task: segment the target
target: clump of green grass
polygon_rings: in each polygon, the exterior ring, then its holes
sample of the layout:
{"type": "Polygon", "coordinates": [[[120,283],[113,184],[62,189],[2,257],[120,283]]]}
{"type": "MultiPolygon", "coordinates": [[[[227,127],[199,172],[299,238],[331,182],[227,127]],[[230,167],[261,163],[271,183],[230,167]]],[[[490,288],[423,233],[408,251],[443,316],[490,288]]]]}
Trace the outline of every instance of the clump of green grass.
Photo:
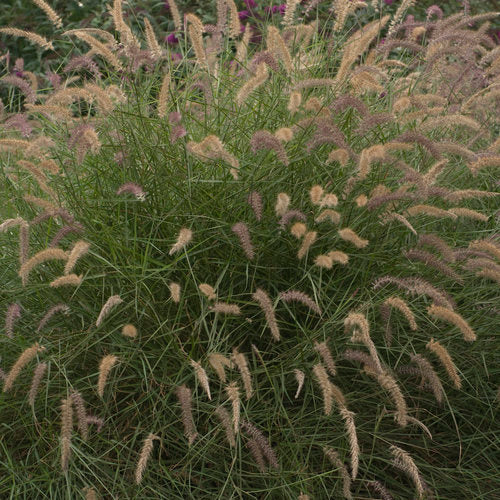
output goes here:
{"type": "Polygon", "coordinates": [[[75,31],[48,40],[74,46],[60,61],[60,70],[41,86],[28,72],[10,81],[0,146],[4,200],[0,240],[5,255],[0,296],[7,323],[1,362],[4,380],[0,409],[6,432],[1,493],[28,497],[235,498],[367,498],[372,489],[384,497],[491,498],[498,489],[494,460],[498,385],[497,348],[499,262],[497,169],[499,160],[498,121],[495,111],[499,73],[495,49],[484,34],[489,16],[472,19],[464,15],[402,27],[383,13],[366,10],[371,19],[361,27],[349,28],[354,15],[343,1],[325,27],[299,21],[300,7],[282,26],[264,22],[261,43],[248,44],[248,34],[235,34],[235,4],[221,1],[216,27],[189,14],[180,58],[161,48],[151,23],[141,32],[128,24],[120,0],[110,6],[113,30],[75,31]],[[393,35],[380,44],[390,25],[393,35]]]}

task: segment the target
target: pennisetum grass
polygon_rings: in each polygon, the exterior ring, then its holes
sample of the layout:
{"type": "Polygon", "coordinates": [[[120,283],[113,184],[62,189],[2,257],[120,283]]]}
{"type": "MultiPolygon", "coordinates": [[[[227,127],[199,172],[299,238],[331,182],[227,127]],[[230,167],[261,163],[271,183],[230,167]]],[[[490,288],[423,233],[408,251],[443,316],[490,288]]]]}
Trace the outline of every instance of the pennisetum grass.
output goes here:
{"type": "Polygon", "coordinates": [[[1,95],[0,110],[0,246],[3,258],[0,300],[6,324],[1,356],[4,397],[0,403],[4,456],[0,497],[82,497],[82,486],[108,497],[219,498],[236,493],[245,497],[315,498],[376,496],[382,498],[494,498],[496,491],[493,443],[497,435],[494,416],[498,387],[497,339],[500,242],[498,235],[498,113],[500,53],[488,33],[498,25],[498,14],[461,12],[448,16],[449,9],[415,2],[294,1],[267,9],[263,2],[224,0],[208,3],[167,0],[165,8],[144,2],[140,9],[120,0],[96,8],[91,25],[78,25],[43,0],[34,0],[31,26],[12,27],[9,13],[0,32],[7,46],[0,58],[1,95]],[[156,455],[156,474],[146,472],[158,435],[145,433],[140,450],[132,437],[143,429],[160,429],[169,453],[156,455]],[[57,475],[45,445],[59,442],[62,473],[57,475]],[[117,383],[112,398],[104,398],[111,372],[117,383]],[[405,475],[387,473],[389,457],[405,475]],[[81,438],[72,442],[73,416],[81,438]],[[324,469],[325,455],[335,470],[324,469]]]}

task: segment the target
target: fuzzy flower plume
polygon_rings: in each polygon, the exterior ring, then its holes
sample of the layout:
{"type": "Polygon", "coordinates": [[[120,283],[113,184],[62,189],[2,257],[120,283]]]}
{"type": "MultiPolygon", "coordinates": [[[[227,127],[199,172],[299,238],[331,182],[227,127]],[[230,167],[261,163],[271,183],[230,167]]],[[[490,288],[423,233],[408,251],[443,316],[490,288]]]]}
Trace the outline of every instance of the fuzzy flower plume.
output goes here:
{"type": "Polygon", "coordinates": [[[15,320],[21,318],[21,307],[18,303],[13,303],[8,306],[6,314],[5,325],[5,332],[9,338],[13,338],[13,329],[15,320]]]}
{"type": "MultiPolygon", "coordinates": [[[[11,85],[18,88],[24,95],[25,97],[26,104],[33,105],[36,100],[36,93],[29,83],[24,79],[14,75],[7,75],[2,78],[2,83],[5,84],[11,85]]],[[[4,123],[4,127],[9,128],[15,126],[16,122],[20,125],[19,118],[18,114],[18,118],[13,120],[12,117],[4,123]]],[[[26,132],[30,129],[29,124],[28,125],[28,129],[26,129],[26,121],[24,126],[19,128],[25,128],[26,132]]],[[[27,137],[31,134],[31,130],[29,134],[22,134],[27,137]]],[[[29,107],[26,108],[30,111],[29,107]]]]}
{"type": "Polygon", "coordinates": [[[445,307],[440,306],[433,304],[427,310],[429,315],[447,322],[452,324],[458,327],[462,333],[465,341],[470,342],[475,341],[477,337],[475,333],[467,322],[463,319],[461,315],[445,307]]]}
{"type": "Polygon", "coordinates": [[[424,486],[418,469],[415,463],[411,457],[407,452],[400,448],[394,445],[390,446],[390,450],[394,458],[393,462],[394,466],[404,471],[413,482],[417,491],[417,495],[419,499],[423,498],[424,494],[424,486]]]}
{"type": "Polygon", "coordinates": [[[213,353],[208,356],[209,363],[217,374],[221,382],[225,383],[226,381],[225,367],[232,368],[233,366],[232,361],[223,355],[218,353],[213,353]]]}
{"type": "Polygon", "coordinates": [[[304,222],[307,220],[306,215],[301,212],[298,210],[288,210],[282,215],[280,220],[279,223],[280,228],[283,229],[293,220],[296,219],[301,221],[304,222]]]}
{"type": "Polygon", "coordinates": [[[201,160],[201,161],[214,160],[220,159],[232,166],[235,171],[239,168],[239,162],[237,158],[226,150],[221,140],[216,135],[210,135],[198,143],[191,141],[186,145],[187,149],[201,160]]]}
{"type": "Polygon", "coordinates": [[[61,241],[68,235],[72,233],[81,233],[84,231],[83,227],[78,222],[74,225],[66,225],[61,228],[52,239],[49,244],[49,247],[53,248],[58,246],[61,241]]]}
{"type": "Polygon", "coordinates": [[[380,362],[376,348],[370,336],[369,326],[368,321],[363,314],[355,312],[350,312],[344,321],[345,331],[347,332],[352,330],[351,342],[359,342],[364,344],[368,349],[378,372],[384,372],[380,362]]]}
{"type": "Polygon", "coordinates": [[[57,28],[61,28],[62,26],[62,21],[60,17],[58,15],[48,4],[45,0],[33,0],[34,3],[42,10],[43,10],[46,15],[53,25],[57,28]]]}
{"type": "Polygon", "coordinates": [[[408,222],[408,219],[400,214],[399,214],[395,212],[386,212],[379,217],[381,225],[382,224],[386,224],[392,220],[396,220],[402,224],[404,224],[416,237],[417,233],[417,232],[413,226],[408,222]]]}
{"type": "Polygon", "coordinates": [[[434,370],[431,364],[426,358],[419,354],[411,354],[410,357],[412,361],[419,369],[423,380],[427,382],[432,390],[437,401],[440,405],[442,403],[444,395],[444,390],[442,386],[441,382],[438,376],[434,370]]]}
{"type": "Polygon", "coordinates": [[[275,212],[278,217],[282,217],[288,210],[290,203],[290,197],[285,193],[283,192],[278,194],[276,203],[275,208],[275,212]]]}
{"type": "Polygon", "coordinates": [[[239,352],[236,348],[233,348],[231,359],[237,367],[240,372],[242,378],[247,400],[250,399],[253,394],[252,381],[250,371],[248,367],[248,363],[246,358],[244,354],[239,352]]]}
{"type": "Polygon", "coordinates": [[[230,446],[230,447],[234,448],[236,445],[235,433],[234,431],[229,412],[222,406],[218,406],[215,411],[216,414],[219,418],[226,434],[226,438],[230,446]]]}
{"type": "Polygon", "coordinates": [[[250,142],[252,152],[255,153],[260,150],[274,150],[280,162],[287,166],[289,165],[289,160],[286,152],[282,144],[279,139],[270,132],[265,130],[257,130],[253,135],[250,142]]]}
{"type": "Polygon", "coordinates": [[[50,287],[55,288],[66,286],[78,286],[81,284],[83,276],[74,274],[68,274],[55,279],[50,283],[50,287]]]}
{"type": "Polygon", "coordinates": [[[210,285],[206,283],[201,283],[198,287],[201,292],[210,300],[212,300],[216,299],[216,293],[214,288],[210,285]]]}
{"type": "Polygon", "coordinates": [[[111,370],[118,360],[118,358],[114,355],[107,355],[102,358],[99,367],[99,372],[97,388],[98,395],[102,398],[104,394],[105,385],[109,374],[111,370]]]}
{"type": "Polygon", "coordinates": [[[191,230],[187,228],[182,228],[179,233],[176,243],[172,246],[169,252],[169,255],[176,253],[188,245],[192,239],[193,234],[191,230]]]}
{"type": "Polygon", "coordinates": [[[239,432],[240,422],[240,407],[241,405],[239,387],[234,381],[225,387],[226,394],[231,403],[232,407],[232,421],[234,432],[235,433],[239,432]]]}
{"type": "Polygon", "coordinates": [[[453,383],[456,388],[459,389],[461,388],[461,380],[459,376],[455,365],[447,349],[437,341],[431,340],[426,346],[426,348],[434,353],[439,359],[453,383]]]}
{"type": "Polygon", "coordinates": [[[13,227],[19,226],[25,222],[21,217],[17,217],[17,218],[8,219],[3,222],[0,226],[0,232],[4,232],[13,227]]]}
{"type": "Polygon", "coordinates": [[[345,80],[350,71],[352,66],[361,54],[363,54],[368,47],[390,19],[389,14],[383,17],[365,25],[363,28],[357,31],[346,40],[344,44],[345,49],[342,58],[336,77],[335,82],[337,83],[345,80]]]}
{"type": "Polygon", "coordinates": [[[122,335],[129,338],[135,338],[137,335],[137,328],[132,324],[125,324],[122,328],[122,335]]]}
{"type": "Polygon", "coordinates": [[[311,201],[311,203],[315,205],[319,205],[320,201],[324,194],[324,189],[319,185],[315,185],[310,189],[309,193],[311,201]]]}
{"type": "Polygon", "coordinates": [[[179,32],[182,30],[182,18],[180,14],[180,12],[177,5],[176,4],[175,0],[168,0],[166,4],[171,14],[172,18],[174,22],[175,30],[179,32]]]}
{"type": "Polygon", "coordinates": [[[363,370],[367,373],[373,376],[377,374],[377,368],[373,360],[370,355],[366,353],[359,350],[354,350],[348,349],[343,352],[343,358],[347,360],[354,361],[358,362],[363,364],[363,370]]]}
{"type": "Polygon", "coordinates": [[[168,286],[173,302],[178,303],[180,302],[181,294],[181,288],[179,284],[174,282],[173,282],[168,285],[168,286]]]}
{"type": "Polygon", "coordinates": [[[468,167],[475,177],[481,169],[487,167],[500,167],[500,154],[495,156],[484,156],[475,161],[470,163],[468,167]]]}
{"type": "Polygon", "coordinates": [[[8,392],[12,387],[15,381],[24,367],[31,361],[35,358],[37,354],[44,351],[46,347],[40,346],[37,342],[30,347],[26,348],[21,354],[11,368],[4,381],[3,392],[8,392]]]}
{"type": "Polygon", "coordinates": [[[327,269],[331,269],[333,266],[333,261],[330,256],[321,254],[321,255],[316,256],[315,260],[314,262],[316,266],[327,269]]]}
{"type": "Polygon", "coordinates": [[[185,15],[185,23],[187,26],[187,31],[192,44],[196,59],[199,65],[203,67],[207,66],[207,56],[204,45],[202,35],[205,30],[202,22],[195,14],[190,13],[185,15]]]}
{"type": "Polygon", "coordinates": [[[315,342],[314,346],[314,350],[317,351],[320,355],[324,364],[325,364],[326,368],[330,374],[330,375],[335,376],[337,372],[336,371],[336,367],[330,350],[326,342],[320,342],[322,343],[315,342]]]}
{"type": "Polygon", "coordinates": [[[452,298],[443,290],[438,289],[422,278],[416,277],[399,278],[390,276],[385,276],[376,279],[373,284],[373,288],[377,289],[386,284],[392,284],[412,295],[425,295],[432,299],[435,304],[451,310],[455,308],[455,304],[452,298]]]}
{"type": "Polygon", "coordinates": [[[207,373],[201,365],[201,364],[193,360],[190,360],[190,364],[193,368],[195,372],[197,378],[200,384],[207,395],[209,400],[212,400],[211,395],[207,373]]]}
{"type": "Polygon", "coordinates": [[[141,201],[145,201],[146,194],[141,186],[135,183],[130,182],[124,184],[120,186],[116,192],[117,195],[120,195],[124,193],[129,193],[135,196],[137,200],[141,201]]]}
{"type": "Polygon", "coordinates": [[[45,50],[53,50],[54,48],[51,42],[39,35],[35,33],[15,28],[9,27],[0,28],[0,33],[2,33],[16,37],[21,37],[27,39],[34,44],[39,46],[45,50]]]}
{"type": "Polygon", "coordinates": [[[290,229],[290,233],[298,239],[300,239],[305,235],[307,231],[307,227],[304,223],[300,222],[295,222],[290,229]]]}
{"type": "Polygon", "coordinates": [[[157,40],[155,35],[154,30],[148,18],[144,16],[145,36],[148,47],[152,55],[156,59],[161,57],[162,51],[160,46],[157,40]]]}
{"type": "Polygon", "coordinates": [[[61,468],[63,472],[67,471],[71,452],[71,437],[73,426],[73,415],[72,400],[69,398],[62,400],[61,411],[61,468]]]}
{"type": "Polygon", "coordinates": [[[313,372],[320,387],[322,392],[324,405],[324,411],[325,415],[330,415],[333,407],[333,401],[335,400],[340,407],[345,407],[346,404],[344,396],[340,389],[329,380],[327,372],[324,366],[320,363],[313,366],[313,372]]]}
{"type": "Polygon", "coordinates": [[[297,256],[299,260],[306,256],[310,248],[314,243],[316,240],[317,236],[317,232],[315,231],[309,231],[304,235],[303,239],[302,244],[298,251],[297,256]]]}
{"type": "Polygon", "coordinates": [[[241,425],[246,434],[250,436],[255,440],[270,466],[277,470],[279,469],[279,465],[277,457],[275,452],[270,445],[268,441],[260,430],[255,427],[250,421],[243,420],[241,425]]]}
{"type": "Polygon", "coordinates": [[[414,315],[408,305],[404,300],[399,297],[394,296],[388,298],[384,301],[383,306],[398,309],[402,313],[407,320],[409,324],[412,331],[417,331],[417,326],[414,315]]]}
{"type": "Polygon", "coordinates": [[[376,373],[375,376],[381,387],[389,393],[396,407],[396,411],[395,420],[401,427],[405,427],[408,422],[407,406],[403,395],[395,379],[391,375],[386,372],[376,373]]]}
{"type": "Polygon", "coordinates": [[[349,179],[346,187],[345,192],[347,194],[351,191],[354,184],[359,181],[366,179],[371,170],[371,166],[375,161],[379,161],[383,160],[386,156],[385,149],[383,145],[378,144],[365,149],[361,153],[358,165],[358,170],[356,176],[349,179]]]}
{"type": "Polygon", "coordinates": [[[248,196],[247,201],[248,203],[251,207],[257,220],[261,222],[263,211],[263,205],[262,198],[259,192],[255,191],[252,191],[248,196]]]}
{"type": "Polygon", "coordinates": [[[102,308],[100,312],[96,321],[96,327],[99,327],[103,321],[109,314],[114,307],[119,304],[123,302],[119,295],[115,295],[108,298],[108,299],[102,308]]]}
{"type": "Polygon", "coordinates": [[[294,16],[297,8],[300,2],[300,0],[287,0],[286,3],[285,14],[284,14],[282,23],[285,28],[290,27],[294,24],[294,16]]]}
{"type": "Polygon", "coordinates": [[[241,88],[238,92],[235,99],[236,104],[240,106],[247,100],[251,93],[261,86],[268,79],[269,73],[268,68],[266,62],[260,62],[257,66],[254,74],[241,88]]]}
{"type": "Polygon", "coordinates": [[[18,273],[21,278],[23,285],[26,285],[28,277],[33,268],[40,264],[49,260],[62,260],[67,261],[68,257],[68,253],[63,250],[59,248],[50,248],[42,250],[29,259],[22,264],[18,273]]]}
{"type": "Polygon", "coordinates": [[[293,138],[293,131],[291,128],[285,127],[279,128],[281,129],[276,130],[274,134],[276,138],[283,142],[288,142],[292,140],[293,138]]]}
{"type": "Polygon", "coordinates": [[[38,362],[34,372],[28,396],[28,400],[31,408],[34,408],[36,397],[38,393],[41,381],[47,369],[47,363],[43,362],[39,363],[38,362]]]}
{"type": "Polygon", "coordinates": [[[154,434],[150,433],[149,434],[144,441],[137,465],[135,473],[135,481],[137,485],[141,483],[146,466],[153,449],[153,441],[161,439],[154,434]]]}
{"type": "Polygon", "coordinates": [[[280,299],[287,303],[294,302],[299,302],[303,304],[320,316],[322,313],[320,308],[313,299],[312,299],[306,294],[302,292],[295,290],[291,290],[289,291],[280,293],[280,299]]]}
{"type": "Polygon", "coordinates": [[[61,303],[53,306],[52,306],[42,318],[39,323],[36,332],[40,332],[52,317],[52,316],[58,312],[62,312],[62,313],[66,314],[69,312],[70,308],[65,304],[61,303]]]}
{"type": "Polygon", "coordinates": [[[289,51],[279,31],[279,29],[272,25],[269,25],[267,31],[267,49],[276,59],[280,59],[289,74],[292,70],[292,59],[289,51]]]}
{"type": "Polygon", "coordinates": [[[297,399],[303,387],[305,379],[305,375],[304,372],[298,369],[294,369],[294,372],[295,378],[297,382],[297,389],[294,398],[297,399]]]}
{"type": "Polygon", "coordinates": [[[158,104],[157,108],[158,112],[158,115],[161,119],[165,117],[167,112],[168,104],[169,93],[171,85],[171,75],[169,71],[164,75],[158,98],[158,104]]]}
{"type": "Polygon", "coordinates": [[[252,244],[248,227],[244,222],[238,222],[232,226],[232,230],[238,237],[240,241],[241,246],[244,250],[245,254],[249,260],[253,260],[255,256],[254,248],[252,244]]]}
{"type": "Polygon", "coordinates": [[[330,152],[328,157],[327,159],[327,163],[338,162],[341,166],[345,166],[350,158],[349,151],[343,148],[339,149],[335,149],[330,152]]]}
{"type": "Polygon", "coordinates": [[[182,418],[184,429],[185,436],[188,440],[188,444],[191,445],[194,441],[198,435],[193,421],[192,408],[192,396],[190,388],[183,384],[183,385],[176,387],[176,395],[178,399],[181,406],[182,418]]]}
{"type": "Polygon", "coordinates": [[[469,244],[469,249],[473,250],[477,250],[486,252],[490,254],[498,260],[500,260],[500,245],[498,244],[495,245],[492,241],[484,240],[478,240],[474,241],[469,244]]]}
{"type": "Polygon", "coordinates": [[[72,271],[77,262],[81,257],[87,253],[90,247],[90,244],[84,241],[77,241],[70,252],[64,270],[64,274],[67,275],[72,271]]]}
{"type": "Polygon", "coordinates": [[[297,113],[301,104],[302,100],[302,96],[300,92],[298,91],[294,91],[290,93],[290,95],[289,102],[287,108],[289,112],[293,114],[297,113]]]}
{"type": "Polygon", "coordinates": [[[431,267],[461,284],[463,284],[463,280],[451,267],[440,260],[433,254],[424,250],[414,249],[410,249],[402,253],[410,260],[423,262],[426,266],[431,267]]]}
{"type": "Polygon", "coordinates": [[[263,289],[259,288],[253,293],[252,297],[260,306],[265,315],[267,323],[271,331],[271,333],[275,341],[280,341],[280,333],[275,316],[272,302],[267,293],[263,289]]]}
{"type": "Polygon", "coordinates": [[[383,484],[378,481],[371,481],[366,483],[367,486],[373,491],[383,500],[394,500],[392,496],[388,491],[383,484]]]}
{"type": "Polygon", "coordinates": [[[423,234],[419,236],[418,246],[422,246],[426,245],[432,247],[438,251],[447,262],[455,262],[455,257],[452,248],[441,238],[435,234],[423,234]]]}
{"type": "Polygon", "coordinates": [[[352,500],[351,485],[351,478],[347,468],[340,458],[337,452],[333,448],[329,447],[324,447],[323,451],[325,455],[332,464],[333,465],[340,470],[343,481],[343,494],[344,498],[348,500],[352,500]]]}
{"type": "Polygon", "coordinates": [[[368,245],[369,241],[361,238],[350,228],[345,228],[340,230],[339,230],[338,234],[342,239],[351,243],[358,248],[364,248],[368,245]]]}
{"type": "Polygon", "coordinates": [[[339,410],[342,417],[345,423],[347,433],[350,446],[351,462],[351,473],[352,481],[356,479],[359,467],[359,458],[360,450],[357,435],[354,419],[355,414],[346,408],[341,406],[339,410]]]}
{"type": "Polygon", "coordinates": [[[252,438],[246,442],[246,445],[249,449],[257,465],[259,470],[262,474],[266,473],[266,465],[263,453],[261,448],[255,439],[252,438]]]}
{"type": "Polygon", "coordinates": [[[239,307],[235,304],[231,304],[224,302],[217,302],[212,306],[211,305],[210,310],[217,313],[235,315],[240,315],[241,311],[239,307]]]}
{"type": "Polygon", "coordinates": [[[77,391],[73,390],[71,393],[71,399],[74,405],[77,414],[77,418],[78,428],[83,439],[86,440],[88,436],[88,428],[87,413],[85,408],[85,404],[82,395],[77,391]]]}
{"type": "Polygon", "coordinates": [[[330,209],[325,209],[315,218],[315,222],[319,223],[328,220],[334,224],[339,224],[341,216],[340,213],[334,210],[330,209]]]}

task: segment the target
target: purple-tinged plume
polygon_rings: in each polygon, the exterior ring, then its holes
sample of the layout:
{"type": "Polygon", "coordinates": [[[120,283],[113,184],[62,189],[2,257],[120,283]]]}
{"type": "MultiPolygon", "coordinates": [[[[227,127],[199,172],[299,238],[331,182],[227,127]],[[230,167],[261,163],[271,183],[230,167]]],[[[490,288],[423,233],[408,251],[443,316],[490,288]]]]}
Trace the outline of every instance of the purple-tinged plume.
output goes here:
{"type": "Polygon", "coordinates": [[[145,199],[146,194],[144,191],[142,187],[135,183],[130,182],[124,184],[118,188],[116,194],[120,195],[124,193],[130,193],[134,195],[139,201],[144,201],[145,199]]]}

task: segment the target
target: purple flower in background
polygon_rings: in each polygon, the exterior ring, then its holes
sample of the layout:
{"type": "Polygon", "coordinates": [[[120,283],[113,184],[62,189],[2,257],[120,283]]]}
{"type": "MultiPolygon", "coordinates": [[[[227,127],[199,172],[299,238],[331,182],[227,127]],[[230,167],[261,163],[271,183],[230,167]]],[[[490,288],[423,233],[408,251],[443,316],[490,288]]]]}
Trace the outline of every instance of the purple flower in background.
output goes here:
{"type": "Polygon", "coordinates": [[[176,37],[174,33],[172,33],[165,38],[165,42],[170,45],[175,45],[179,43],[179,41],[177,37],[176,37]]]}
{"type": "Polygon", "coordinates": [[[384,0],[385,4],[388,5],[392,5],[394,2],[394,0],[384,0]]]}
{"type": "Polygon", "coordinates": [[[285,13],[286,9],[286,4],[281,4],[283,5],[277,5],[270,7],[265,7],[265,11],[268,13],[274,14],[278,14],[278,13],[282,15],[285,13]]]}
{"type": "Polygon", "coordinates": [[[244,0],[244,2],[248,10],[249,9],[256,8],[257,6],[257,4],[255,0],[244,0]]]}
{"type": "Polygon", "coordinates": [[[250,12],[248,10],[244,10],[239,12],[238,13],[239,19],[242,21],[246,20],[249,16],[250,18],[250,12]]]}

